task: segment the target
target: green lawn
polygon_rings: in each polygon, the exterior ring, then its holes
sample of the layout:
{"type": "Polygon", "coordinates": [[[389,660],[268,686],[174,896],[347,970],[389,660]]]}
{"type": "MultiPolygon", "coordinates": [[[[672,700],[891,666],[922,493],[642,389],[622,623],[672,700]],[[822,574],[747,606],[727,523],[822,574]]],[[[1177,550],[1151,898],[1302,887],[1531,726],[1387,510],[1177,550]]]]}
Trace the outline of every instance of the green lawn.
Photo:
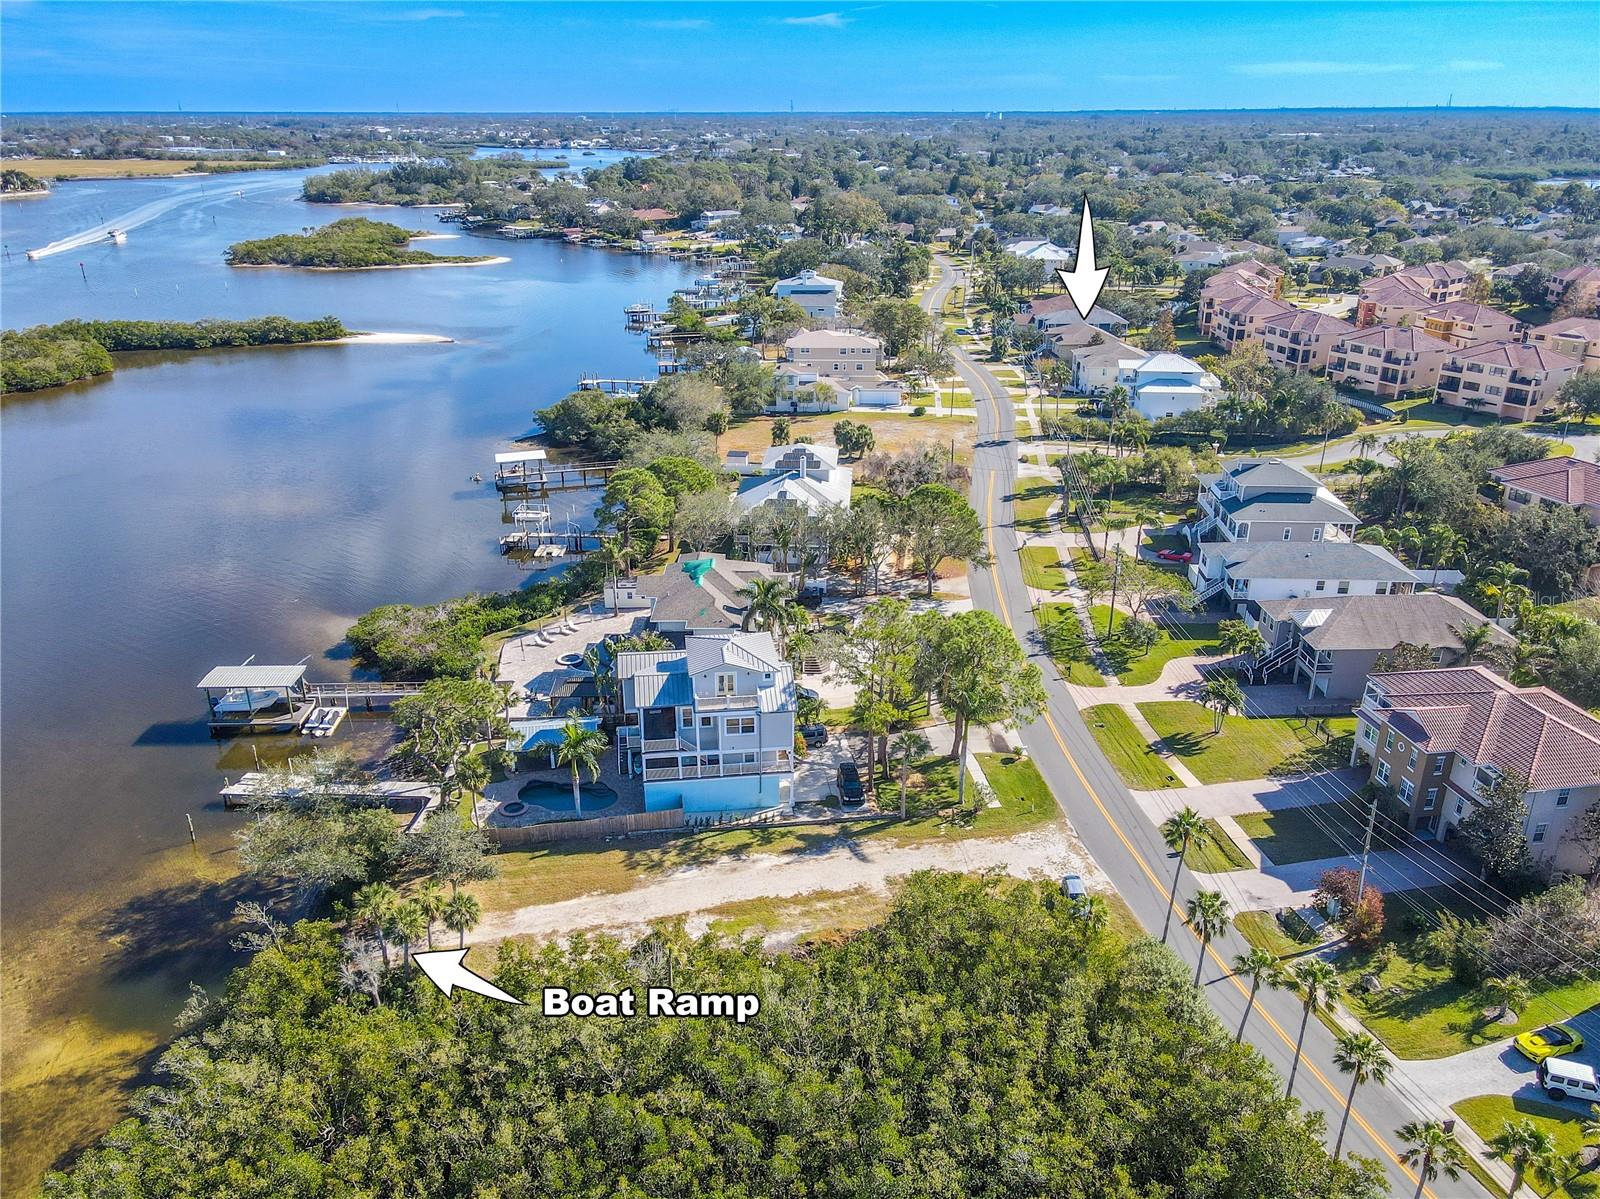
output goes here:
{"type": "Polygon", "coordinates": [[[1046,590],[1065,590],[1068,584],[1065,569],[1062,563],[1060,551],[1050,546],[1032,545],[1021,548],[1020,555],[1024,580],[1030,586],[1046,590]]]}
{"type": "Polygon", "coordinates": [[[1287,958],[1302,953],[1318,943],[1313,937],[1301,941],[1286,931],[1271,911],[1246,911],[1234,916],[1233,925],[1253,947],[1264,949],[1280,958],[1287,958]]]}
{"type": "Polygon", "coordinates": [[[1206,843],[1197,847],[1191,846],[1185,858],[1186,864],[1194,871],[1209,873],[1222,873],[1249,868],[1251,863],[1226,830],[1213,819],[1207,818],[1203,821],[1208,837],[1206,843]]]}
{"type": "Polygon", "coordinates": [[[1042,482],[1019,488],[1013,495],[1013,522],[1015,526],[1043,532],[1049,530],[1049,523],[1046,519],[1047,510],[1059,499],[1059,487],[1047,482],[1042,482]]]}
{"type": "Polygon", "coordinates": [[[1350,852],[1361,844],[1365,828],[1350,806],[1330,803],[1301,808],[1289,808],[1273,812],[1251,812],[1238,815],[1233,818],[1259,850],[1276,865],[1336,857],[1350,852]]]}
{"type": "Polygon", "coordinates": [[[1158,701],[1138,705],[1169,750],[1180,757],[1202,784],[1279,776],[1341,764],[1347,762],[1355,717],[1326,718],[1325,724],[1334,735],[1328,743],[1313,725],[1294,717],[1226,717],[1221,733],[1213,733],[1213,713],[1199,704],[1185,701],[1158,701]]]}
{"type": "Polygon", "coordinates": [[[1175,787],[1183,785],[1134,725],[1126,712],[1116,704],[1101,704],[1086,709],[1082,714],[1087,726],[1105,755],[1129,787],[1140,790],[1155,790],[1175,787]]]}
{"type": "MultiPolygon", "coordinates": [[[[1559,1105],[1536,1100],[1495,1095],[1488,1095],[1463,1100],[1454,1105],[1455,1113],[1481,1137],[1487,1140],[1495,1136],[1508,1124],[1527,1120],[1552,1135],[1559,1153],[1567,1157],[1583,1148],[1581,1125],[1587,1111],[1582,1105],[1559,1105]]],[[[1525,1187],[1545,1199],[1595,1199],[1600,1196],[1600,1173],[1572,1173],[1568,1169],[1561,1178],[1530,1177],[1525,1187]],[[1565,1186],[1552,1188],[1557,1181],[1565,1181],[1565,1186]]],[[[1473,1175],[1482,1179],[1478,1170],[1473,1175]]],[[[1502,1193],[1497,1186],[1493,1193],[1502,1193]]]]}
{"type": "Polygon", "coordinates": [[[1047,603],[1039,606],[1038,621],[1047,648],[1062,675],[1068,682],[1082,686],[1105,686],[1105,680],[1094,664],[1074,607],[1067,603],[1047,603]]]}
{"type": "MultiPolygon", "coordinates": [[[[1160,639],[1148,652],[1125,645],[1113,635],[1109,640],[1104,636],[1111,610],[1107,605],[1093,605],[1090,611],[1096,633],[1100,636],[1103,650],[1112,670],[1125,685],[1138,685],[1156,682],[1167,662],[1177,658],[1217,653],[1219,648],[1215,624],[1179,624],[1175,626],[1160,625],[1160,639]]],[[[1118,610],[1115,627],[1119,627],[1128,614],[1118,610]]]]}

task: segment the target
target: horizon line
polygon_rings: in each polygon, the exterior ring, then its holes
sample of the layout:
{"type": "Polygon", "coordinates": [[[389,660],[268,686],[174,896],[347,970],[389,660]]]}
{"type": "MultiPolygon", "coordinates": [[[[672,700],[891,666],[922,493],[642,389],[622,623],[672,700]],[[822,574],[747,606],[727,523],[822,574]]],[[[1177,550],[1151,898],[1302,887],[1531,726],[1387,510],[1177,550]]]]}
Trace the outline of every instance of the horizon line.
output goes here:
{"type": "Polygon", "coordinates": [[[1269,107],[1164,107],[1055,109],[1010,109],[1006,108],[935,110],[920,109],[714,110],[680,109],[605,110],[601,109],[379,109],[365,108],[331,109],[246,108],[234,109],[40,109],[0,110],[0,119],[27,117],[238,116],[356,116],[386,117],[427,116],[518,117],[640,117],[663,118],[706,117],[910,117],[932,119],[967,117],[989,120],[1021,118],[1112,115],[1173,114],[1284,114],[1307,113],[1471,112],[1533,113],[1552,112],[1581,114],[1600,113],[1600,105],[1510,105],[1496,104],[1462,105],[1440,103],[1401,105],[1288,105],[1269,107]]]}

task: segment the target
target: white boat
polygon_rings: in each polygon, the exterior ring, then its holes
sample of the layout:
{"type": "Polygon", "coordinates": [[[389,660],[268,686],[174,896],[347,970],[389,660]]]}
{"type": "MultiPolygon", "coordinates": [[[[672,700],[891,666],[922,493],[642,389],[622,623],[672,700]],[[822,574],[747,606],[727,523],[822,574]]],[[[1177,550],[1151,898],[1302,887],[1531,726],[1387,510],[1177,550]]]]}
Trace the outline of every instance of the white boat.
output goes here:
{"type": "Polygon", "coordinates": [[[120,245],[125,244],[127,240],[127,236],[126,232],[119,229],[113,229],[108,232],[108,239],[114,243],[120,245]]]}

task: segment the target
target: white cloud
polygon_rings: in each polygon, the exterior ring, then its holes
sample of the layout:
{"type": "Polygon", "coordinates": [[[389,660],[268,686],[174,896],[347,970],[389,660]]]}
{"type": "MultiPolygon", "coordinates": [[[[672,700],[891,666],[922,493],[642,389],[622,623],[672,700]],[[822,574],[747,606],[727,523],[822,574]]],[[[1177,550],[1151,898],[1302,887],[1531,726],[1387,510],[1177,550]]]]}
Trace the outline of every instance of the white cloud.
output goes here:
{"type": "Polygon", "coordinates": [[[1182,78],[1176,74],[1142,74],[1109,73],[1098,76],[1103,81],[1113,83],[1144,83],[1171,82],[1182,78]]]}
{"type": "Polygon", "coordinates": [[[1448,72],[1460,73],[1496,71],[1505,69],[1505,64],[1501,62],[1492,60],[1458,59],[1447,62],[1444,69],[1448,72]]]}
{"type": "Polygon", "coordinates": [[[841,28],[853,19],[838,12],[826,12],[810,16],[781,18],[780,22],[785,25],[836,28],[841,28]]]}
{"type": "Polygon", "coordinates": [[[465,13],[461,10],[403,4],[397,6],[381,9],[374,7],[363,14],[366,19],[383,22],[418,22],[436,19],[451,19],[464,17],[465,13]]]}
{"type": "Polygon", "coordinates": [[[1289,60],[1285,61],[1240,64],[1231,68],[1233,73],[1246,76],[1261,77],[1364,74],[1390,74],[1410,71],[1415,68],[1409,64],[1393,64],[1308,60],[1289,60]]]}

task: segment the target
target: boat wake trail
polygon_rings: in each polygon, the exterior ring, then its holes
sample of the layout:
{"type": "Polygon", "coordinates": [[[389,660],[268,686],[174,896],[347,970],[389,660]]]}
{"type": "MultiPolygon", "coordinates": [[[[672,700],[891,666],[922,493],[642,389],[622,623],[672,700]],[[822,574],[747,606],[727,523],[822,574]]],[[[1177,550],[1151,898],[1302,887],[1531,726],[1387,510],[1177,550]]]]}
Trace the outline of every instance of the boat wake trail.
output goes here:
{"type": "Polygon", "coordinates": [[[209,187],[200,182],[106,220],[90,228],[27,252],[27,259],[37,260],[107,240],[115,232],[125,233],[182,207],[256,191],[271,190],[282,187],[282,181],[272,180],[230,185],[213,183],[209,187]]]}

